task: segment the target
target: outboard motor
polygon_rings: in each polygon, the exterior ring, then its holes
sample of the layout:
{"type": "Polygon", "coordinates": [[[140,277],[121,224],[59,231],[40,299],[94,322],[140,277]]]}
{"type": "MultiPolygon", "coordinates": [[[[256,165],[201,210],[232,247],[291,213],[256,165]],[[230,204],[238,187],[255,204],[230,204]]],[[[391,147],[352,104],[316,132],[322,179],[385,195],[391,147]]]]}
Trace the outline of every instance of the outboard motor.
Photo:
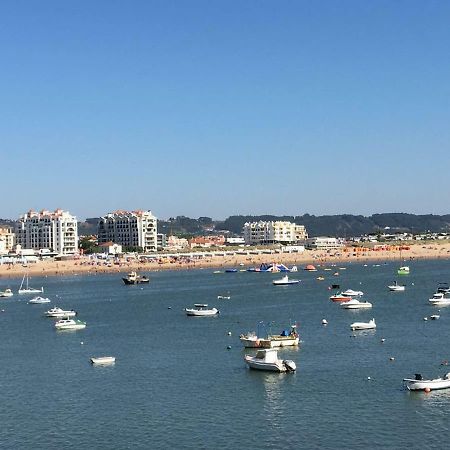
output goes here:
{"type": "Polygon", "coordinates": [[[286,368],[288,372],[294,372],[296,369],[296,365],[294,361],[290,360],[283,360],[283,363],[286,368]]]}

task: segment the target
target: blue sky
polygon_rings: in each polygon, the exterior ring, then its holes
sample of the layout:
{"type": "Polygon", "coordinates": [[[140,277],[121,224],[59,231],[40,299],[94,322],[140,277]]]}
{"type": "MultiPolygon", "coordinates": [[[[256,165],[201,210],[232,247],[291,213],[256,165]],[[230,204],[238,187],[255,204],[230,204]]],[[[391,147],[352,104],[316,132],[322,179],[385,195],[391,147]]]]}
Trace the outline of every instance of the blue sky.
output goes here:
{"type": "Polygon", "coordinates": [[[370,214],[380,212],[449,213],[448,172],[450,168],[450,2],[440,1],[248,1],[38,1],[6,0],[0,3],[0,143],[3,195],[0,204],[0,218],[14,218],[29,209],[66,209],[81,218],[101,215],[116,209],[150,209],[161,219],[177,215],[223,218],[233,214],[370,214]]]}

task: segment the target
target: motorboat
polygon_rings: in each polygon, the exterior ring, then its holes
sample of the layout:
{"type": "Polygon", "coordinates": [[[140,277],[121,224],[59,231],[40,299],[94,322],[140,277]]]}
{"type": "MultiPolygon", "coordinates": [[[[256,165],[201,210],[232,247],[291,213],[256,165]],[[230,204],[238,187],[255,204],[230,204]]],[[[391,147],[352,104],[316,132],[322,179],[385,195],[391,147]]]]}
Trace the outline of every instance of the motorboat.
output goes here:
{"type": "Polygon", "coordinates": [[[355,322],[350,325],[351,330],[353,331],[358,330],[362,330],[375,329],[376,327],[375,319],[372,319],[368,322],[355,322]]]}
{"type": "Polygon", "coordinates": [[[249,368],[259,370],[279,372],[294,372],[296,369],[296,365],[294,361],[290,360],[284,360],[278,359],[277,349],[262,349],[258,350],[255,356],[245,355],[244,359],[249,368]]]}
{"type": "Polygon", "coordinates": [[[46,317],[56,318],[73,317],[77,314],[76,311],[72,310],[62,310],[64,309],[58,307],[54,307],[44,313],[46,317]]]}
{"type": "Polygon", "coordinates": [[[339,305],[344,309],[359,309],[372,308],[372,303],[365,301],[363,302],[356,299],[352,299],[346,302],[343,302],[339,305]]]}
{"type": "Polygon", "coordinates": [[[401,291],[405,291],[405,285],[398,284],[398,282],[396,281],[394,281],[393,284],[388,286],[389,290],[394,292],[401,291]]]}
{"type": "Polygon", "coordinates": [[[352,297],[359,297],[364,295],[365,294],[361,291],[357,291],[350,289],[345,290],[347,291],[342,292],[342,295],[352,297]]]}
{"type": "Polygon", "coordinates": [[[44,291],[43,286],[39,289],[33,288],[29,286],[29,278],[27,273],[23,277],[20,287],[18,291],[19,294],[24,294],[39,293],[43,293],[44,291]],[[24,285],[25,282],[25,287],[24,285]]]}
{"type": "Polygon", "coordinates": [[[397,274],[400,275],[409,275],[410,271],[410,270],[409,266],[402,266],[398,269],[397,274]]]}
{"type": "Polygon", "coordinates": [[[430,319],[433,320],[438,320],[440,317],[440,315],[434,314],[430,316],[430,319]]]}
{"type": "Polygon", "coordinates": [[[30,304],[41,304],[50,303],[51,301],[49,298],[45,297],[37,296],[27,302],[30,304]]]}
{"type": "Polygon", "coordinates": [[[238,272],[237,268],[229,268],[224,271],[227,273],[236,273],[238,272]]]}
{"type": "Polygon", "coordinates": [[[278,335],[271,334],[267,334],[266,337],[259,337],[256,332],[250,332],[246,334],[240,334],[240,340],[245,348],[272,348],[290,346],[295,346],[299,344],[299,335],[296,329],[296,325],[291,325],[291,330],[284,330],[278,335]]]}
{"type": "Polygon", "coordinates": [[[12,297],[13,295],[12,289],[8,288],[3,291],[0,291],[0,298],[5,298],[12,297]]]}
{"type": "Polygon", "coordinates": [[[448,283],[444,282],[443,282],[438,283],[438,284],[436,292],[438,293],[442,293],[446,294],[450,293],[450,287],[448,283]]]}
{"type": "Polygon", "coordinates": [[[149,283],[150,279],[146,276],[137,274],[137,272],[133,271],[129,273],[128,272],[127,276],[122,278],[123,282],[127,285],[130,285],[144,283],[149,283]]]}
{"type": "Polygon", "coordinates": [[[217,296],[217,299],[231,299],[231,297],[229,293],[228,294],[220,295],[217,296]]]}
{"type": "Polygon", "coordinates": [[[450,372],[441,377],[434,379],[423,379],[423,376],[420,374],[415,374],[415,378],[407,378],[403,379],[403,383],[404,382],[408,390],[423,390],[428,391],[441,389],[445,389],[450,387],[450,372]]]}
{"type": "Polygon", "coordinates": [[[185,311],[188,316],[213,316],[219,314],[219,310],[216,308],[207,309],[208,305],[206,304],[194,304],[194,308],[185,308],[185,311]]]}
{"type": "Polygon", "coordinates": [[[440,306],[445,306],[450,305],[450,297],[449,295],[442,292],[435,292],[432,297],[428,300],[431,305],[440,306]]]}
{"type": "Polygon", "coordinates": [[[287,285],[298,284],[300,280],[293,279],[289,279],[288,275],[286,275],[281,278],[282,279],[274,280],[272,281],[273,285],[278,285],[276,286],[283,285],[287,285]]]}
{"type": "Polygon", "coordinates": [[[352,297],[347,295],[343,295],[345,294],[343,293],[338,292],[329,297],[331,301],[336,302],[347,302],[352,299],[352,297]]]}
{"type": "Polygon", "coordinates": [[[66,317],[67,318],[63,318],[55,323],[55,328],[58,330],[75,330],[82,329],[86,328],[86,322],[80,320],[68,318],[66,317]]]}
{"type": "Polygon", "coordinates": [[[115,363],[116,358],[112,356],[104,356],[102,357],[92,357],[90,358],[90,362],[94,365],[110,365],[115,363]]]}

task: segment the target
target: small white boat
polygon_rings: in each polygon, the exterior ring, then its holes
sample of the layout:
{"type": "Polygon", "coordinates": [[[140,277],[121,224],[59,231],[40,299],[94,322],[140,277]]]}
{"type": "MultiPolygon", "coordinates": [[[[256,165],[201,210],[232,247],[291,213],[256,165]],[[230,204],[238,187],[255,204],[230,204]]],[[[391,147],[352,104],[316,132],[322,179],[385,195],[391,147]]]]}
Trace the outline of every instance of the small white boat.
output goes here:
{"type": "Polygon", "coordinates": [[[30,304],[39,304],[50,303],[51,301],[50,299],[45,297],[37,296],[27,302],[30,304]]]}
{"type": "Polygon", "coordinates": [[[401,285],[396,282],[395,280],[393,284],[388,286],[389,290],[392,291],[396,292],[397,291],[405,291],[405,285],[401,285]]]}
{"type": "Polygon", "coordinates": [[[350,325],[351,330],[353,331],[358,330],[362,330],[375,329],[376,327],[375,319],[374,318],[367,322],[355,322],[350,325]]]}
{"type": "Polygon", "coordinates": [[[367,301],[362,302],[356,299],[351,299],[351,300],[341,303],[340,306],[344,309],[357,309],[372,308],[372,303],[371,303],[367,301]]]}
{"type": "Polygon", "coordinates": [[[440,315],[439,315],[433,314],[435,315],[431,315],[430,318],[432,320],[438,320],[440,317],[440,315]]]}
{"type": "Polygon", "coordinates": [[[414,379],[410,378],[402,379],[408,390],[430,390],[445,389],[450,387],[450,373],[448,373],[442,377],[434,379],[423,379],[422,374],[416,374],[414,379]]]}
{"type": "Polygon", "coordinates": [[[55,328],[58,330],[75,330],[82,329],[86,328],[86,322],[84,322],[80,320],[76,320],[68,318],[63,318],[55,323],[55,328]]]}
{"type": "Polygon", "coordinates": [[[450,305],[450,299],[449,295],[442,292],[435,292],[432,297],[428,300],[431,305],[438,306],[446,306],[450,305]]]}
{"type": "Polygon", "coordinates": [[[73,317],[77,315],[76,311],[72,310],[62,310],[64,309],[58,307],[54,307],[44,313],[46,317],[56,318],[73,317]]]}
{"type": "Polygon", "coordinates": [[[20,287],[18,291],[19,294],[41,293],[45,292],[42,286],[40,289],[34,289],[36,288],[29,287],[29,279],[27,274],[26,273],[23,277],[20,287]],[[25,287],[24,288],[24,283],[26,279],[25,287]]]}
{"type": "Polygon", "coordinates": [[[5,298],[12,297],[13,295],[12,289],[8,288],[3,291],[0,291],[0,296],[1,298],[5,298]]]}
{"type": "Polygon", "coordinates": [[[296,365],[294,361],[290,360],[284,360],[278,359],[277,349],[264,349],[258,351],[255,356],[246,355],[244,359],[248,366],[252,369],[269,371],[282,372],[294,372],[296,369],[296,365]]]}
{"type": "Polygon", "coordinates": [[[398,275],[409,275],[410,271],[410,270],[409,266],[400,266],[397,272],[398,275]]]}
{"type": "Polygon", "coordinates": [[[350,297],[359,297],[364,295],[365,294],[361,291],[357,291],[350,289],[345,290],[347,291],[342,292],[342,295],[350,297]]]}
{"type": "Polygon", "coordinates": [[[194,308],[185,308],[185,311],[188,316],[213,316],[219,314],[219,310],[216,308],[207,309],[208,305],[206,304],[194,304],[194,308]]]}
{"type": "Polygon", "coordinates": [[[281,278],[282,279],[274,280],[272,281],[273,285],[287,285],[298,284],[299,282],[299,280],[289,279],[288,275],[286,275],[281,278]]]}
{"type": "Polygon", "coordinates": [[[231,296],[228,294],[224,295],[219,295],[218,294],[217,299],[231,299],[231,296]]]}
{"type": "Polygon", "coordinates": [[[92,357],[90,358],[90,362],[95,365],[107,365],[114,364],[116,359],[116,358],[112,356],[105,356],[101,357],[92,357]]]}

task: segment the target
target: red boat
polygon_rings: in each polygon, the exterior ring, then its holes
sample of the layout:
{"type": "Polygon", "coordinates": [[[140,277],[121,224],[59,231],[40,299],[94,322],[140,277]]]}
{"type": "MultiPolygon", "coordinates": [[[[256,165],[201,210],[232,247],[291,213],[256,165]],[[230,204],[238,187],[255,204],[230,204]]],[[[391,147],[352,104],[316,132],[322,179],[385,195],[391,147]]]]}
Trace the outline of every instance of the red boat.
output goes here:
{"type": "Polygon", "coordinates": [[[331,296],[330,295],[330,300],[334,302],[345,302],[353,299],[351,298],[353,297],[339,293],[338,293],[331,296]]]}

